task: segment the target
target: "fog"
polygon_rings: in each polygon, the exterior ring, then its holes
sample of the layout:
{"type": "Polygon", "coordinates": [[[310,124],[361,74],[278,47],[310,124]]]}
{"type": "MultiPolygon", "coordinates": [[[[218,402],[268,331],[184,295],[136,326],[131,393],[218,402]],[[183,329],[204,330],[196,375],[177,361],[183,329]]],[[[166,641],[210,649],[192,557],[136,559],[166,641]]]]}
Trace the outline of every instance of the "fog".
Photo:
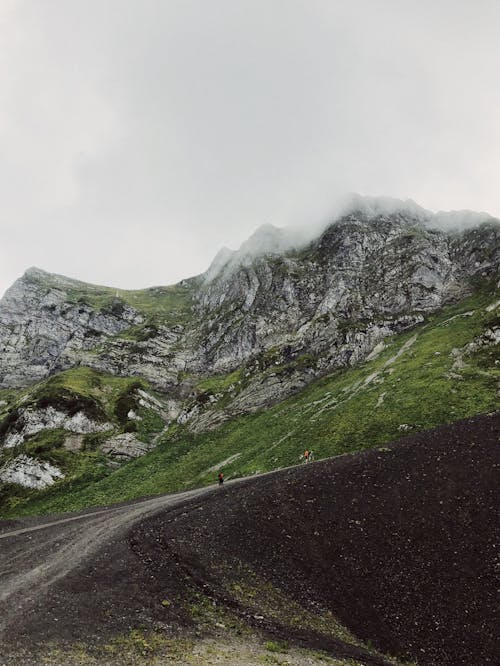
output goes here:
{"type": "MultiPolygon", "coordinates": [[[[500,58],[500,3],[493,0],[394,1],[390,0],[211,0],[3,0],[0,6],[0,294],[30,265],[83,280],[126,288],[171,283],[206,270],[221,247],[236,249],[262,225],[292,228],[299,238],[309,238],[337,215],[346,192],[413,200],[429,211],[465,209],[500,215],[500,126],[498,122],[500,58]]],[[[271,232],[272,243],[289,243],[289,234],[271,232]]],[[[457,216],[441,215],[440,225],[457,225],[457,216]]],[[[472,216],[461,214],[459,220],[470,222],[472,216]]]]}
{"type": "Polygon", "coordinates": [[[302,249],[319,237],[326,229],[346,216],[351,215],[368,218],[376,224],[380,218],[400,214],[410,221],[428,228],[449,233],[458,233],[477,226],[485,222],[500,222],[487,213],[466,210],[458,211],[441,211],[435,212],[425,209],[412,200],[401,200],[389,197],[375,197],[350,194],[339,198],[335,204],[330,207],[331,215],[306,224],[282,228],[267,224],[260,227],[235,250],[225,247],[220,250],[204,275],[205,282],[209,282],[222,273],[229,276],[234,269],[242,265],[250,265],[253,260],[264,255],[273,255],[278,256],[290,251],[302,249]]]}

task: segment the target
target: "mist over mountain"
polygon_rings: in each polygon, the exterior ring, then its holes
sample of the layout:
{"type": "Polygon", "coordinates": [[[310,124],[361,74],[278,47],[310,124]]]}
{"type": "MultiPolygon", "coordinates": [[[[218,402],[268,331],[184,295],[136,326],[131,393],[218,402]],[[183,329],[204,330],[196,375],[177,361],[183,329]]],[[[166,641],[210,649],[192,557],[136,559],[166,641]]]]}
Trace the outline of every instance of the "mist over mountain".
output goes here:
{"type": "Polygon", "coordinates": [[[281,255],[293,250],[301,250],[320,236],[326,228],[343,217],[352,214],[358,215],[368,219],[377,219],[381,221],[389,217],[399,216],[432,229],[448,232],[459,232],[496,219],[487,213],[465,210],[433,212],[422,207],[410,199],[404,200],[388,197],[375,197],[352,194],[340,198],[332,208],[330,215],[321,221],[316,220],[308,224],[285,227],[278,227],[268,224],[261,225],[251,237],[242,243],[238,250],[223,249],[216,255],[204,277],[209,281],[224,269],[231,269],[239,265],[250,265],[254,259],[266,255],[281,255]]]}
{"type": "Polygon", "coordinates": [[[285,0],[2,0],[0,14],[0,666],[408,666],[500,666],[498,584],[500,432],[500,86],[500,0],[434,2],[285,0]]]}
{"type": "Polygon", "coordinates": [[[178,417],[195,423],[204,409],[198,404],[194,412],[183,403],[193,377],[229,372],[273,350],[290,363],[306,354],[312,358],[306,371],[294,372],[286,382],[260,389],[252,398],[252,387],[239,398],[240,410],[255,409],[271,400],[276,401],[319,374],[361,361],[387,336],[415,325],[426,315],[473,292],[472,280],[497,278],[500,259],[500,223],[487,215],[462,212],[433,214],[410,201],[355,196],[343,205],[343,209],[325,229],[279,229],[267,224],[256,231],[236,252],[221,251],[205,274],[170,287],[153,287],[146,290],[126,291],[87,284],[32,268],[7,291],[0,303],[0,387],[23,387],[75,366],[85,366],[114,375],[143,377],[169,395],[178,417]]]}

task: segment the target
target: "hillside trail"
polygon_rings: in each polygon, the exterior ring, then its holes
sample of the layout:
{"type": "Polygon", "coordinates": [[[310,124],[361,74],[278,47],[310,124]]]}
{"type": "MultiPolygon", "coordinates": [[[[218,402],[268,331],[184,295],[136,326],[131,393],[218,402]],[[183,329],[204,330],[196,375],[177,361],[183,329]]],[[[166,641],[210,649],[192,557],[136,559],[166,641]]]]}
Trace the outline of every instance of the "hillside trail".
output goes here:
{"type": "Polygon", "coordinates": [[[105,509],[91,510],[48,521],[41,517],[36,524],[30,524],[34,519],[28,519],[25,526],[0,533],[0,640],[6,627],[50,586],[90,558],[99,549],[122,534],[139,521],[160,511],[172,509],[189,500],[209,494],[217,490],[215,486],[155,497],[105,509]]]}
{"type": "MultiPolygon", "coordinates": [[[[221,492],[218,484],[207,487],[132,501],[125,504],[91,508],[75,514],[61,514],[54,516],[29,517],[15,521],[0,521],[0,664],[22,664],[39,664],[37,653],[22,653],[21,662],[15,654],[1,654],[3,647],[13,645],[9,636],[18,623],[34,609],[43,614],[45,594],[49,595],[53,585],[92,564],[100,551],[124,538],[131,529],[142,521],[161,513],[168,519],[168,513],[178,514],[179,510],[189,512],[194,500],[206,499],[221,492]]],[[[217,660],[213,661],[213,646],[200,642],[189,663],[209,664],[224,663],[251,666],[267,658],[265,647],[247,641],[240,644],[227,636],[223,645],[217,647],[217,660]]],[[[258,478],[272,476],[289,469],[303,467],[301,464],[226,481],[223,488],[250,484],[258,478]]],[[[370,655],[363,649],[335,642],[335,648],[347,648],[350,654],[362,655],[365,664],[390,665],[384,658],[370,655]]],[[[289,665],[315,664],[323,660],[291,647],[287,656],[289,665]]],[[[307,642],[302,637],[299,641],[305,650],[307,642]]],[[[178,661],[180,666],[188,662],[178,661]]]]}
{"type": "MultiPolygon", "coordinates": [[[[195,498],[206,496],[219,490],[217,485],[175,493],[167,494],[102,508],[91,508],[77,513],[54,516],[31,517],[17,521],[16,529],[9,528],[9,522],[0,523],[0,642],[6,629],[27,608],[39,599],[42,594],[56,582],[84,563],[89,561],[97,551],[122,535],[137,523],[161,511],[170,510],[195,498]]],[[[280,470],[273,471],[226,481],[224,487],[248,481],[253,478],[274,474],[280,470]]]]}

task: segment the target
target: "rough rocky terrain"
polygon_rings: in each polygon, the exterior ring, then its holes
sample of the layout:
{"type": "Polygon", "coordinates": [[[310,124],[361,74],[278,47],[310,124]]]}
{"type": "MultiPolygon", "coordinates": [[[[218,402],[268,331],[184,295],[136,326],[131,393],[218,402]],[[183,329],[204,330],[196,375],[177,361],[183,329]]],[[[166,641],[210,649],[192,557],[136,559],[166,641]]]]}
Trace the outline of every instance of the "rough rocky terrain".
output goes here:
{"type": "MultiPolygon", "coordinates": [[[[325,374],[356,366],[375,355],[388,337],[419,325],[432,313],[473,293],[480,283],[498,283],[500,260],[500,222],[480,217],[476,228],[445,232],[436,228],[437,217],[413,204],[397,201],[389,212],[360,200],[311,241],[298,240],[290,230],[261,227],[237,252],[221,252],[205,274],[173,286],[127,291],[86,284],[31,268],[6,293],[0,304],[0,483],[42,488],[74,472],[75,461],[46,458],[51,436],[55,447],[64,433],[67,451],[99,451],[112,468],[150,451],[161,441],[162,433],[180,426],[195,434],[213,431],[232,419],[265,409],[300,391],[325,374]],[[85,369],[89,371],[72,384],[60,378],[85,369]],[[111,382],[114,378],[124,380],[119,387],[111,382]]],[[[490,346],[500,341],[498,320],[485,333],[490,346]]]]}
{"type": "Polygon", "coordinates": [[[131,645],[139,647],[130,663],[166,663],[174,636],[219,636],[222,645],[232,635],[245,638],[247,630],[274,642],[323,650],[340,659],[352,658],[365,665],[391,663],[380,652],[425,666],[497,664],[500,659],[497,576],[499,539],[498,492],[500,415],[496,413],[458,422],[406,438],[388,447],[302,466],[183,496],[170,496],[61,519],[31,519],[1,524],[0,547],[3,660],[5,664],[38,664],[50,652],[54,664],[84,663],[102,650],[103,663],[121,663],[131,645]]]}
{"type": "Polygon", "coordinates": [[[320,372],[352,365],[366,357],[383,338],[422,321],[424,315],[471,293],[471,278],[498,277],[500,261],[500,224],[494,219],[468,231],[447,233],[432,228],[432,219],[403,208],[389,215],[354,209],[327,228],[318,238],[302,248],[284,250],[268,240],[269,229],[260,229],[249,242],[253,248],[264,235],[261,253],[248,255],[248,248],[217,262],[206,274],[171,287],[158,287],[136,293],[93,286],[31,268],[7,291],[0,304],[0,388],[23,387],[67,368],[82,365],[115,375],[143,377],[169,396],[182,412],[181,419],[196,421],[205,404],[199,399],[185,405],[199,377],[234,371],[245,363],[247,378],[254,376],[258,391],[251,380],[232,411],[252,411],[290,394],[320,372]],[[264,382],[260,371],[276,362],[288,363],[294,371],[281,385],[264,382]]]}

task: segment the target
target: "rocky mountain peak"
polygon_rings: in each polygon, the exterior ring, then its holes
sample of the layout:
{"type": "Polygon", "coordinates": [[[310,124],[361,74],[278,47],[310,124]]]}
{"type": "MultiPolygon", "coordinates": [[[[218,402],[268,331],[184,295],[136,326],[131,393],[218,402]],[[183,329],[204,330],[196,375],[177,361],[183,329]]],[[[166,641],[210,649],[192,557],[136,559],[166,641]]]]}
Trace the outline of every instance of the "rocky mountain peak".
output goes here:
{"type": "MultiPolygon", "coordinates": [[[[479,214],[447,214],[447,230],[440,228],[439,217],[410,202],[360,201],[315,233],[264,225],[234,252],[224,247],[203,277],[187,279],[177,285],[132,291],[87,284],[33,267],[11,286],[0,303],[0,390],[30,387],[17,403],[4,403],[4,426],[0,436],[0,448],[13,454],[41,432],[65,430],[64,448],[80,450],[85,435],[108,437],[102,451],[115,462],[146,453],[172,421],[195,432],[213,429],[235,416],[264,409],[300,390],[317,378],[372,358],[384,348],[386,338],[421,324],[429,314],[471,294],[479,282],[498,282],[500,263],[500,222],[479,214]],[[142,418],[157,429],[143,441],[133,433],[143,430],[142,418]],[[98,414],[89,398],[97,391],[108,407],[98,414]],[[114,383],[132,383],[123,394],[115,395],[114,383]],[[460,231],[460,224],[480,223],[460,231]],[[158,395],[143,393],[144,385],[158,395]],[[114,399],[116,410],[108,408],[114,399]]],[[[16,479],[20,465],[30,479],[54,479],[58,470],[42,468],[28,456],[7,469],[7,479],[16,479]]],[[[485,336],[487,346],[499,338],[494,326],[485,336]]]]}
{"type": "MultiPolygon", "coordinates": [[[[11,287],[0,304],[0,387],[22,387],[73,366],[82,365],[112,374],[143,376],[160,390],[185,395],[189,381],[178,377],[201,376],[229,372],[271,350],[287,350],[287,358],[294,360],[306,353],[314,357],[314,373],[356,362],[371,352],[383,337],[413,325],[428,313],[471,292],[470,279],[498,277],[500,261],[500,224],[496,220],[454,234],[438,228],[439,217],[409,201],[356,198],[345,212],[323,229],[308,232],[263,225],[236,252],[223,248],[202,280],[186,280],[176,286],[129,292],[90,285],[32,268],[11,287]]],[[[483,215],[466,215],[468,222],[483,221],[483,215]]],[[[449,214],[453,227],[464,215],[449,214]]]]}
{"type": "Polygon", "coordinates": [[[242,266],[250,267],[253,262],[261,257],[270,256],[282,256],[288,252],[302,248],[309,241],[309,232],[303,229],[295,228],[280,228],[270,224],[263,224],[247,240],[242,243],[239,249],[235,251],[224,248],[219,251],[205,275],[205,281],[209,282],[221,275],[229,275],[242,266]]]}
{"type": "Polygon", "coordinates": [[[458,233],[475,228],[486,222],[496,225],[500,223],[486,213],[466,210],[460,211],[440,211],[435,213],[420,206],[411,199],[403,200],[386,197],[370,197],[353,194],[344,199],[337,207],[337,213],[326,223],[281,228],[270,224],[261,225],[236,251],[224,248],[217,254],[208,270],[204,275],[206,283],[218,278],[228,278],[240,268],[250,268],[255,261],[265,257],[285,256],[290,253],[299,252],[310,246],[325,244],[325,239],[338,237],[340,228],[344,234],[357,233],[365,233],[369,228],[376,227],[376,232],[394,234],[399,230],[424,230],[445,233],[458,233]]]}
{"type": "Polygon", "coordinates": [[[22,278],[29,280],[42,280],[50,276],[51,274],[37,267],[33,266],[24,271],[22,278]]]}

